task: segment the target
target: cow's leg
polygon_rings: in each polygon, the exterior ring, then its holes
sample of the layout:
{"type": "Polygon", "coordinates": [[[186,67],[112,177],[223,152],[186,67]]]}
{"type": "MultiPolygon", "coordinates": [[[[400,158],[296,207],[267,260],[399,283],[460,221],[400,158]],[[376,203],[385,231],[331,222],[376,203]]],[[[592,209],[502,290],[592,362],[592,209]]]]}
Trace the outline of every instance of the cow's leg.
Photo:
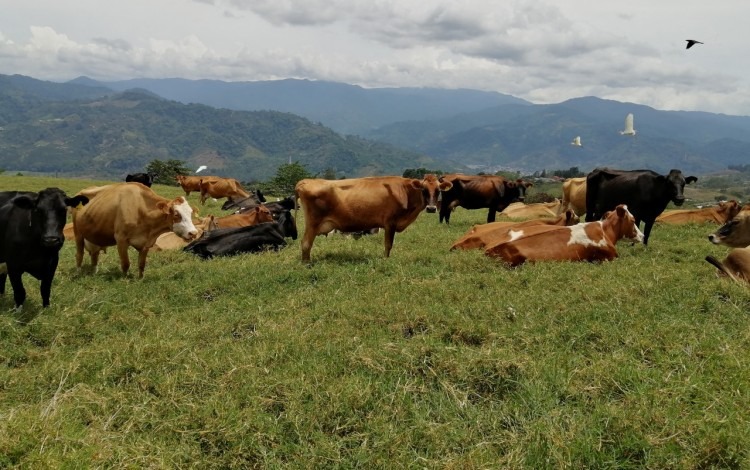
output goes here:
{"type": "Polygon", "coordinates": [[[201,191],[200,196],[200,201],[201,205],[205,205],[205,202],[207,198],[207,193],[201,191]]]}
{"type": "MultiPolygon", "coordinates": [[[[653,220],[651,221],[644,221],[645,224],[643,234],[644,232],[644,237],[643,244],[647,246],[648,239],[654,222],[653,220]]],[[[636,224],[638,225],[637,221],[636,224]]]]}
{"type": "Polygon", "coordinates": [[[442,204],[441,207],[439,215],[439,223],[443,223],[444,220],[446,224],[449,224],[450,219],[451,209],[448,204],[442,204]]]}
{"type": "Polygon", "coordinates": [[[496,217],[496,208],[492,207],[490,207],[488,213],[487,219],[487,223],[490,223],[495,221],[496,217]]]}
{"type": "Polygon", "coordinates": [[[390,252],[392,248],[395,235],[396,231],[394,226],[386,226],[384,230],[385,230],[384,242],[385,246],[385,257],[389,257],[390,252]]]}
{"type": "Polygon", "coordinates": [[[8,269],[8,276],[10,280],[11,285],[13,289],[14,299],[17,308],[21,308],[26,298],[26,292],[23,285],[22,280],[22,271],[8,269]]]}
{"type": "Polygon", "coordinates": [[[124,275],[127,275],[129,269],[130,263],[128,253],[129,243],[125,240],[117,240],[117,246],[118,254],[120,259],[121,269],[124,275]]]}
{"type": "Polygon", "coordinates": [[[7,274],[3,273],[4,274],[0,274],[0,295],[4,295],[5,293],[5,288],[6,284],[7,274]]]}
{"type": "Polygon", "coordinates": [[[52,259],[46,269],[41,279],[40,290],[42,301],[43,307],[49,307],[50,304],[51,288],[58,262],[58,259],[52,259]]]}
{"type": "MultiPolygon", "coordinates": [[[[80,270],[82,264],[84,252],[84,240],[83,236],[78,236],[77,233],[75,238],[76,250],[76,267],[80,270]]],[[[92,260],[93,263],[93,257],[92,260]]]]}
{"type": "Polygon", "coordinates": [[[139,278],[143,278],[146,264],[146,260],[149,249],[150,248],[142,248],[139,252],[138,264],[139,272],[139,278]]]}
{"type": "Polygon", "coordinates": [[[92,268],[93,272],[97,271],[98,264],[100,252],[101,250],[97,249],[93,249],[93,250],[89,252],[91,261],[92,268]]]}
{"type": "Polygon", "coordinates": [[[302,256],[302,262],[310,262],[310,254],[313,243],[317,232],[316,227],[311,226],[306,228],[303,237],[301,244],[302,256]]]}

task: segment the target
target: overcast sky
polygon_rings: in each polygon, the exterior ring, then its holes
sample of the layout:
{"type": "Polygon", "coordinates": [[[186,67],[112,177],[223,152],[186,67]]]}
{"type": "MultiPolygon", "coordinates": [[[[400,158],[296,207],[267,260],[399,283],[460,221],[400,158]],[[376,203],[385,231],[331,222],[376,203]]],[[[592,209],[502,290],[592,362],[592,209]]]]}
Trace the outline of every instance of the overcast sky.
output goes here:
{"type": "Polygon", "coordinates": [[[560,0],[556,1],[432,0],[0,0],[0,73],[26,75],[43,80],[66,81],[82,75],[101,80],[172,77],[242,81],[301,78],[342,82],[369,87],[420,87],[465,88],[498,91],[539,103],[552,103],[589,95],[649,105],[659,109],[698,110],[750,116],[750,37],[746,24],[750,14],[749,0],[686,1],[682,0],[560,0]],[[686,51],[685,38],[704,41],[686,51]]]}

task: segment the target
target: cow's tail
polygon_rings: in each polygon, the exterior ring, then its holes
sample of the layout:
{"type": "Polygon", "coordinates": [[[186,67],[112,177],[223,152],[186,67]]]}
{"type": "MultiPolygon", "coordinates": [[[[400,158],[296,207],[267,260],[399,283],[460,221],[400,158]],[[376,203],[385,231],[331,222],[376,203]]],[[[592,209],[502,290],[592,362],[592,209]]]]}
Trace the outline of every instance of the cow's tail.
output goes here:
{"type": "Polygon", "coordinates": [[[716,258],[710,255],[705,257],[705,260],[717,268],[720,272],[724,274],[734,281],[740,283],[742,282],[720,261],[716,258]]]}

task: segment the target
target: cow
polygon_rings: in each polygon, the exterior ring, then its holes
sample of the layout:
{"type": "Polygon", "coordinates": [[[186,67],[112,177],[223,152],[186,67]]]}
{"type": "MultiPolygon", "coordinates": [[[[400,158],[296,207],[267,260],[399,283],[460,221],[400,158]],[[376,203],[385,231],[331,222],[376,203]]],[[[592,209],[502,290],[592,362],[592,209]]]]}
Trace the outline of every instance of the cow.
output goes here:
{"type": "Polygon", "coordinates": [[[740,211],[741,206],[735,199],[728,201],[721,201],[717,206],[707,207],[697,209],[673,210],[665,211],[656,218],[656,222],[671,224],[702,223],[713,223],[721,225],[734,218],[740,211]]]}
{"type": "Polygon", "coordinates": [[[254,210],[239,214],[233,214],[218,218],[214,221],[217,228],[221,228],[240,227],[254,225],[265,222],[273,222],[274,220],[272,215],[266,206],[262,204],[254,207],[254,210]]]}
{"type": "Polygon", "coordinates": [[[125,182],[137,182],[142,184],[148,187],[152,186],[154,179],[154,175],[151,173],[136,173],[134,174],[128,174],[125,179],[125,182]]]}
{"type": "Polygon", "coordinates": [[[558,198],[553,201],[554,202],[526,204],[522,202],[516,202],[509,205],[498,215],[503,216],[510,218],[533,218],[554,217],[558,216],[560,212],[561,202],[558,198]]]}
{"type": "Polygon", "coordinates": [[[221,210],[233,210],[238,211],[243,208],[248,207],[252,207],[261,203],[267,202],[266,198],[258,188],[254,192],[247,197],[239,196],[229,196],[222,206],[221,210]]]}
{"type": "Polygon", "coordinates": [[[442,191],[442,199],[439,216],[439,222],[449,224],[452,210],[458,206],[470,209],[488,208],[487,223],[494,222],[497,211],[502,211],[512,202],[525,200],[526,189],[533,184],[520,180],[510,181],[500,176],[486,175],[480,175],[472,176],[460,174],[449,174],[440,178],[440,182],[450,183],[451,187],[442,191]]]}
{"type": "MultiPolygon", "coordinates": [[[[168,231],[158,236],[154,245],[149,251],[166,251],[184,248],[189,242],[172,231],[168,231]]],[[[204,232],[216,229],[216,225],[214,221],[215,217],[213,215],[209,215],[194,223],[197,230],[196,238],[200,237],[204,232]]]]}
{"type": "Polygon", "coordinates": [[[680,170],[673,169],[665,176],[649,170],[638,170],[628,171],[603,168],[597,168],[587,175],[586,186],[586,203],[587,211],[585,221],[593,221],[599,219],[607,211],[613,210],[619,204],[626,204],[640,227],[640,221],[644,221],[644,245],[647,245],[651,230],[656,219],[671,201],[677,206],[681,206],[685,200],[683,192],[685,185],[697,181],[696,176],[689,176],[685,178],[680,170]]]}
{"type": "MultiPolygon", "coordinates": [[[[76,242],[76,265],[80,270],[83,260],[84,242],[88,241],[97,247],[117,246],[122,273],[127,275],[130,265],[128,254],[128,246],[133,246],[139,253],[139,278],[143,277],[148,251],[154,244],[159,235],[170,230],[187,240],[193,239],[198,233],[191,219],[193,210],[184,197],[180,196],[171,201],[158,195],[152,190],[142,185],[130,183],[120,183],[111,185],[99,191],[89,204],[73,212],[73,219],[76,242]]],[[[96,270],[99,252],[91,252],[92,267],[96,270]]]]}
{"type": "Polygon", "coordinates": [[[9,277],[13,291],[16,308],[21,309],[26,299],[26,293],[22,280],[22,273],[28,273],[40,281],[40,290],[43,308],[50,305],[51,286],[59,260],[59,252],[64,242],[63,229],[67,215],[67,208],[87,204],[89,199],[84,196],[68,197],[65,192],[57,188],[47,188],[37,193],[13,191],[0,192],[0,295],[5,293],[6,278],[9,277]]]}
{"type": "Polygon", "coordinates": [[[236,228],[218,229],[203,233],[202,237],[188,244],[183,251],[197,255],[204,259],[208,259],[218,256],[228,256],[243,253],[251,253],[284,247],[286,243],[277,223],[268,222],[256,225],[236,228]]]}
{"type": "MultiPolygon", "coordinates": [[[[271,211],[275,218],[282,212],[286,210],[290,211],[295,209],[295,196],[288,196],[288,197],[281,199],[277,201],[267,202],[264,203],[267,208],[271,211]]],[[[253,208],[258,204],[249,204],[241,206],[235,213],[242,213],[249,210],[253,210],[253,208]]]]}
{"type": "Polygon", "coordinates": [[[562,185],[563,198],[559,209],[560,213],[564,212],[569,209],[573,210],[577,214],[582,215],[586,213],[586,177],[578,177],[574,178],[569,178],[564,181],[562,185]]]}
{"type": "Polygon", "coordinates": [[[615,245],[619,239],[626,238],[638,241],[644,241],[644,235],[639,229],[634,217],[629,211],[626,205],[620,204],[612,211],[606,213],[600,221],[584,223],[568,227],[544,227],[540,226],[509,232],[508,240],[486,247],[485,255],[502,260],[514,267],[529,261],[555,260],[560,261],[593,261],[612,260],[618,256],[615,245]]]}
{"type": "Polygon", "coordinates": [[[207,181],[216,180],[220,177],[204,175],[206,176],[195,176],[177,175],[176,180],[182,188],[185,193],[185,197],[189,196],[191,192],[201,192],[201,181],[207,181]]]}
{"type": "Polygon", "coordinates": [[[205,201],[209,196],[215,199],[230,197],[241,197],[246,198],[250,196],[250,194],[242,188],[241,184],[234,178],[217,178],[219,179],[205,180],[201,180],[200,185],[200,201],[202,205],[205,204],[205,201]]]}
{"type": "Polygon", "coordinates": [[[335,229],[347,232],[362,231],[378,227],[384,229],[385,256],[388,257],[392,248],[395,233],[404,231],[418,216],[424,209],[434,214],[439,193],[450,188],[451,182],[441,182],[433,175],[426,175],[423,180],[405,178],[394,176],[333,180],[317,179],[303,179],[295,185],[295,198],[300,200],[305,215],[305,230],[301,245],[303,262],[310,262],[310,253],[315,237],[321,234],[326,234],[335,229]]]}
{"type": "Polygon", "coordinates": [[[738,215],[728,222],[723,225],[715,232],[708,236],[709,241],[714,244],[720,244],[735,248],[744,248],[750,246],[750,206],[745,205],[738,215]]]}
{"type": "Polygon", "coordinates": [[[509,230],[516,230],[529,227],[538,226],[570,226],[579,223],[579,217],[571,210],[569,210],[555,218],[550,218],[534,219],[522,222],[495,222],[487,224],[476,225],[471,228],[465,235],[460,238],[451,246],[450,250],[461,249],[465,250],[477,248],[483,248],[497,242],[498,238],[507,234],[509,230]]]}
{"type": "Polygon", "coordinates": [[[295,218],[294,217],[289,210],[285,210],[280,212],[277,218],[276,217],[276,222],[279,226],[280,231],[285,238],[291,238],[296,241],[298,234],[295,218]]]}
{"type": "Polygon", "coordinates": [[[706,256],[705,260],[716,267],[719,275],[725,275],[734,281],[747,286],[750,282],[750,248],[734,248],[729,253],[725,259],[721,261],[711,255],[706,256]]]}

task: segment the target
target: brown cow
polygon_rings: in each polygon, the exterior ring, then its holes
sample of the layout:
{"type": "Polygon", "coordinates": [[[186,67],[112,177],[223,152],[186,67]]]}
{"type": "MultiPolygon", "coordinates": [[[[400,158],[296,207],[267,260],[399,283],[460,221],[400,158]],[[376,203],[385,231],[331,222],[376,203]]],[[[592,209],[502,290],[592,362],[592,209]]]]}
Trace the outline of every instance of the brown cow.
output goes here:
{"type": "MultiPolygon", "coordinates": [[[[149,251],[164,251],[180,249],[185,247],[189,242],[176,234],[175,232],[171,231],[159,235],[154,245],[149,251]]],[[[196,239],[200,237],[204,232],[216,229],[215,219],[213,215],[210,215],[203,218],[198,221],[194,221],[194,224],[197,230],[196,239]]]]}
{"type": "Polygon", "coordinates": [[[555,217],[560,214],[561,201],[556,199],[552,202],[526,204],[522,202],[516,202],[509,205],[498,215],[510,218],[532,218],[555,217]]]}
{"type": "Polygon", "coordinates": [[[750,205],[746,204],[734,218],[720,227],[716,232],[708,236],[709,240],[715,244],[721,244],[735,248],[744,248],[750,246],[750,205]]]}
{"type": "Polygon", "coordinates": [[[447,182],[440,182],[432,175],[427,175],[423,180],[411,179],[393,176],[387,177],[372,177],[340,180],[304,179],[296,184],[295,195],[301,202],[305,218],[305,231],[301,245],[303,262],[310,262],[310,253],[315,237],[320,234],[326,234],[335,229],[346,232],[357,232],[379,227],[384,229],[385,256],[388,257],[392,248],[395,233],[404,231],[418,216],[425,208],[429,212],[435,212],[437,199],[441,190],[449,189],[451,185],[447,182]]]}
{"type": "Polygon", "coordinates": [[[217,178],[219,179],[205,180],[200,181],[200,201],[202,205],[209,196],[215,199],[240,196],[241,197],[246,198],[250,196],[250,194],[242,188],[241,184],[234,178],[217,178]]]}
{"type": "Polygon", "coordinates": [[[560,213],[561,213],[569,209],[573,210],[576,214],[583,216],[586,212],[586,177],[580,177],[578,178],[568,178],[562,183],[563,196],[560,208],[560,213]]]}
{"type": "Polygon", "coordinates": [[[265,222],[272,222],[274,221],[272,213],[263,203],[254,207],[252,210],[238,214],[233,214],[218,218],[215,219],[215,224],[217,228],[223,228],[242,227],[254,225],[265,222]]]}
{"type": "MultiPolygon", "coordinates": [[[[197,231],[191,220],[192,209],[183,197],[178,197],[171,201],[158,195],[146,186],[136,183],[120,183],[111,185],[99,191],[89,204],[73,212],[73,219],[76,242],[76,265],[80,268],[82,264],[85,239],[98,247],[117,246],[122,272],[127,275],[130,265],[128,254],[128,246],[133,246],[139,253],[139,277],[143,277],[148,249],[152,247],[160,234],[172,230],[180,236],[188,240],[196,237],[197,231]]],[[[91,255],[92,266],[96,269],[99,251],[95,250],[91,255]]]]}
{"type": "Polygon", "coordinates": [[[699,209],[675,210],[665,211],[656,218],[656,222],[671,224],[702,223],[710,223],[723,224],[732,219],[740,212],[740,206],[736,200],[729,201],[723,201],[719,202],[718,206],[707,207],[699,209]]]}
{"type": "Polygon", "coordinates": [[[579,218],[571,209],[555,218],[534,219],[523,222],[495,222],[487,224],[475,225],[463,236],[452,245],[451,250],[460,249],[468,250],[466,249],[482,248],[497,243],[499,238],[507,234],[509,230],[519,230],[517,229],[538,226],[570,226],[579,223],[579,218]]]}
{"type": "Polygon", "coordinates": [[[528,187],[534,184],[522,180],[510,181],[501,176],[489,175],[477,175],[449,174],[441,177],[439,181],[450,183],[450,187],[442,191],[442,202],[440,207],[439,222],[449,223],[452,210],[458,206],[470,209],[488,208],[487,223],[494,222],[497,211],[502,211],[511,203],[515,201],[523,201],[528,187]]]}
{"type": "Polygon", "coordinates": [[[726,258],[722,262],[710,255],[704,259],[719,269],[718,274],[727,276],[734,281],[747,285],[750,284],[750,248],[736,248],[731,250],[726,258]]]}
{"type": "Polygon", "coordinates": [[[625,205],[618,205],[615,210],[606,213],[600,221],[579,224],[569,227],[543,227],[539,226],[510,232],[508,240],[488,247],[485,251],[485,255],[508,262],[513,268],[527,261],[553,260],[562,261],[592,261],[611,260],[618,256],[615,245],[619,239],[626,238],[643,242],[644,236],[635,223],[635,219],[625,205]]]}
{"type": "Polygon", "coordinates": [[[176,180],[180,185],[185,193],[187,198],[191,192],[201,192],[201,181],[212,181],[220,178],[216,176],[195,176],[177,175],[176,180]]]}

